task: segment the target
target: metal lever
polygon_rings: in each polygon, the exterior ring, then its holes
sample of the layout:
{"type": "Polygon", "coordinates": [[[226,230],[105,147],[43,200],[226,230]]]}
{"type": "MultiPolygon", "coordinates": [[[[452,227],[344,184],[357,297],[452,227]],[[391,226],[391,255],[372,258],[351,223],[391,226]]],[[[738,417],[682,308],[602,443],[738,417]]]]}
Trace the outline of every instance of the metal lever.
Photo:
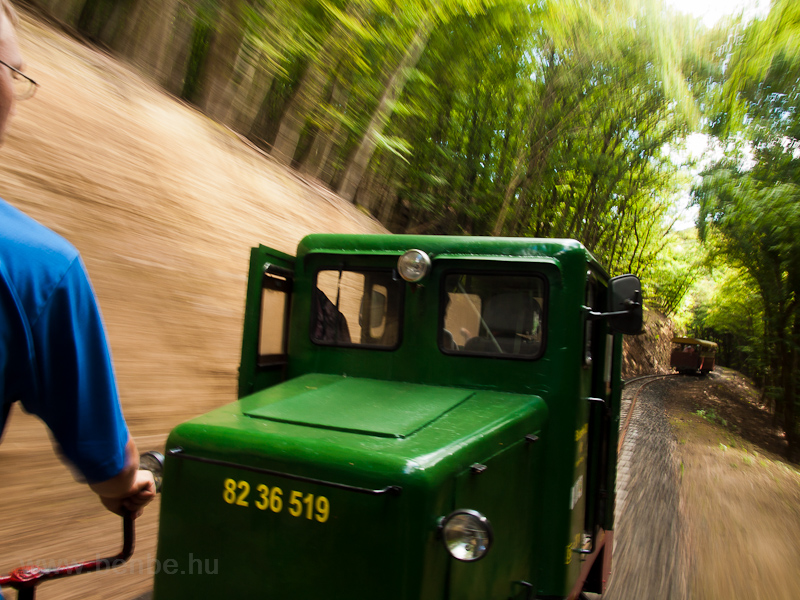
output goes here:
{"type": "Polygon", "coordinates": [[[0,585],[12,587],[18,591],[18,600],[34,600],[36,588],[40,583],[50,580],[83,573],[104,570],[120,566],[126,563],[133,553],[135,539],[132,515],[127,511],[123,518],[123,546],[120,552],[113,556],[49,569],[41,569],[35,566],[25,566],[17,568],[8,575],[0,577],[0,585]]]}

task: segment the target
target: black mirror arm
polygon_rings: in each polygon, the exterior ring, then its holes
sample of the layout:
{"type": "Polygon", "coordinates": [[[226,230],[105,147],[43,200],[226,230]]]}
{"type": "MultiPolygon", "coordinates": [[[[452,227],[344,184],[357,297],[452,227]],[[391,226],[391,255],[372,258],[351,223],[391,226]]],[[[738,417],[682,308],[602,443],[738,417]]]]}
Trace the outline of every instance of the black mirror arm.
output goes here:
{"type": "Polygon", "coordinates": [[[607,312],[600,312],[592,311],[591,308],[584,306],[583,308],[587,313],[589,320],[596,320],[609,317],[627,315],[641,305],[640,303],[630,301],[628,310],[607,312]]]}

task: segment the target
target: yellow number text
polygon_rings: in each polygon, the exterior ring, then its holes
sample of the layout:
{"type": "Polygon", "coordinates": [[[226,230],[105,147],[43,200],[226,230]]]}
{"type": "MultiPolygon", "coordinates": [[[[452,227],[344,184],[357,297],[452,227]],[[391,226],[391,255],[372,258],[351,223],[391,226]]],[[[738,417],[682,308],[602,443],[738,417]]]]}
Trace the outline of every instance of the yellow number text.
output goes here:
{"type": "MultiPolygon", "coordinates": [[[[330,503],[327,497],[308,494],[295,490],[288,490],[288,513],[295,518],[303,516],[308,520],[315,520],[320,523],[326,522],[330,516],[330,503]]],[[[259,497],[254,502],[255,507],[262,511],[270,510],[275,513],[280,513],[284,509],[283,490],[277,486],[269,487],[262,483],[256,486],[255,490],[259,497]]],[[[223,500],[228,504],[245,507],[249,506],[248,497],[252,488],[248,481],[226,478],[223,485],[223,500]]]]}
{"type": "Polygon", "coordinates": [[[316,506],[317,511],[316,520],[321,523],[326,522],[329,516],[330,510],[330,506],[329,502],[327,498],[323,496],[317,497],[316,506]]]}
{"type": "Polygon", "coordinates": [[[224,485],[223,498],[226,503],[241,506],[248,506],[249,504],[246,499],[250,491],[250,486],[248,482],[241,480],[237,482],[234,480],[229,478],[224,480],[224,485]],[[237,494],[237,489],[240,492],[237,494]]]}
{"type": "Polygon", "coordinates": [[[256,501],[255,504],[256,507],[261,510],[266,510],[269,506],[269,487],[263,484],[261,484],[256,488],[260,495],[260,500],[256,501]]]}
{"type": "Polygon", "coordinates": [[[302,493],[297,491],[291,491],[290,498],[289,502],[290,506],[288,510],[292,516],[297,517],[302,513],[302,504],[301,500],[302,496],[302,493]]]}

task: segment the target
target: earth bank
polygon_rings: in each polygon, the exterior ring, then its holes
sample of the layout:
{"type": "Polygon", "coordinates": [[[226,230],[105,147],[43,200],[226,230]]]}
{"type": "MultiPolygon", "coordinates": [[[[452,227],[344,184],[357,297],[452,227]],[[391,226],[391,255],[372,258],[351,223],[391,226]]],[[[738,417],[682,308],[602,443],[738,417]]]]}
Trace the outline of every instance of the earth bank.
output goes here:
{"type": "MultiPolygon", "coordinates": [[[[19,104],[0,156],[0,193],[5,199],[68,239],[81,251],[101,305],[115,363],[123,407],[133,436],[141,449],[162,449],[168,431],[178,423],[235,399],[249,249],[263,243],[292,254],[302,236],[312,232],[385,232],[376,221],[321,187],[272,164],[270,160],[225,129],[150,86],[132,70],[23,15],[19,39],[29,74],[41,84],[35,98],[19,104]]],[[[56,458],[43,425],[15,407],[0,445],[1,510],[5,516],[0,531],[0,573],[24,564],[50,566],[116,554],[121,540],[120,519],[105,512],[86,486],[76,484],[56,458]]],[[[38,598],[129,599],[149,589],[155,567],[157,504],[137,522],[137,549],[132,562],[122,569],[43,584],[38,598]]]]}

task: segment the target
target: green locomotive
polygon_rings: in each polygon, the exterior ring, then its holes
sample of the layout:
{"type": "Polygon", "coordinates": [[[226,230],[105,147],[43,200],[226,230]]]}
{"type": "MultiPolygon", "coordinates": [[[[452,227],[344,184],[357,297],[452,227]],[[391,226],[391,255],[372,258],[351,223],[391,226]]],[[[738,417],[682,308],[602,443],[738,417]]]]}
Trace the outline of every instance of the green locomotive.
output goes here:
{"type": "Polygon", "coordinates": [[[621,334],[640,332],[642,319],[640,283],[632,274],[610,279],[590,253],[574,240],[378,235],[310,235],[300,242],[296,258],[263,246],[252,250],[247,294],[238,401],[176,427],[167,442],[154,599],[175,600],[213,597],[287,600],[434,599],[470,600],[576,597],[582,590],[602,592],[610,569],[620,396],[621,334]]]}

